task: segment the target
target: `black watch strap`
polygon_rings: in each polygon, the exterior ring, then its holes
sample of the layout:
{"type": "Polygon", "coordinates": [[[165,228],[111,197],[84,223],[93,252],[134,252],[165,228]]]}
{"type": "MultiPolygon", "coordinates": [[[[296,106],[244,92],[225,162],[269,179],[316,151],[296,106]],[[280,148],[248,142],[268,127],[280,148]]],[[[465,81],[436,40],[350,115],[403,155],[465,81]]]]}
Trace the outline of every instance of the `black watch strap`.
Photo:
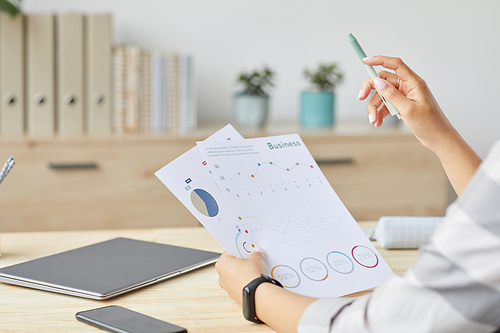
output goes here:
{"type": "Polygon", "coordinates": [[[261,276],[253,280],[243,288],[242,297],[242,304],[244,317],[248,320],[253,322],[260,323],[264,323],[258,319],[256,315],[255,304],[255,292],[257,287],[262,283],[271,283],[278,286],[283,288],[282,284],[278,281],[268,276],[261,274],[261,276]]]}

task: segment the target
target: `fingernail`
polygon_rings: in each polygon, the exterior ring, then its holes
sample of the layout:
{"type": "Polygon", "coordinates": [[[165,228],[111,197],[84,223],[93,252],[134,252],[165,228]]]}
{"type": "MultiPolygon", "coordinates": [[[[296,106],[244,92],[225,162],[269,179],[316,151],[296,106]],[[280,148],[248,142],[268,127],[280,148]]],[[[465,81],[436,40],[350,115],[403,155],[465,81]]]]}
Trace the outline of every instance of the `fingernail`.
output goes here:
{"type": "Polygon", "coordinates": [[[361,60],[365,61],[370,60],[374,57],[366,57],[361,60]]]}
{"type": "Polygon", "coordinates": [[[373,121],[373,116],[370,112],[368,116],[369,118],[369,123],[372,124],[373,124],[374,120],[373,121]]]}
{"type": "Polygon", "coordinates": [[[254,252],[264,253],[264,252],[263,248],[260,247],[256,247],[254,250],[254,252]]]}
{"type": "Polygon", "coordinates": [[[361,89],[358,95],[358,100],[360,100],[363,92],[363,89],[361,89]]]}
{"type": "Polygon", "coordinates": [[[380,78],[376,78],[374,81],[375,86],[380,90],[384,90],[387,85],[387,84],[384,80],[380,78]]]}

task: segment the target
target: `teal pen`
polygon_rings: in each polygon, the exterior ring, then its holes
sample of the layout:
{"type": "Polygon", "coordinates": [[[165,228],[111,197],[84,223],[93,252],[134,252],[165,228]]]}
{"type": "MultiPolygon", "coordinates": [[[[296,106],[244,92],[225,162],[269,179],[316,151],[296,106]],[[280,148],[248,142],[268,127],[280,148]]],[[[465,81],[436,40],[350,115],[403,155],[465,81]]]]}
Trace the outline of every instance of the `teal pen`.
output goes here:
{"type": "MultiPolygon", "coordinates": [[[[380,76],[378,74],[373,67],[364,63],[363,59],[367,57],[367,56],[355,37],[350,33],[348,37],[350,43],[354,49],[356,53],[362,62],[364,66],[368,72],[371,78],[374,80],[380,76]]],[[[392,116],[397,116],[401,120],[401,115],[395,106],[387,101],[385,99],[377,89],[377,92],[389,111],[392,116]]]]}

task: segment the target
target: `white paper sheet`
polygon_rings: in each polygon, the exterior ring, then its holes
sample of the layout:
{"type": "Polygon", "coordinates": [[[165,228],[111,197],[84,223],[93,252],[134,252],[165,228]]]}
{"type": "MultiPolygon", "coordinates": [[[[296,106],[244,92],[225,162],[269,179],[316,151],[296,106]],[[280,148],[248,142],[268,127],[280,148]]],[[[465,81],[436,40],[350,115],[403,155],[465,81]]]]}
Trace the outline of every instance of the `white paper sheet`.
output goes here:
{"type": "Polygon", "coordinates": [[[243,232],[247,242],[247,248],[262,247],[266,253],[266,261],[271,275],[289,289],[297,293],[314,297],[335,297],[378,286],[393,274],[389,267],[359,227],[328,182],[298,135],[294,134],[281,136],[242,140],[198,142],[198,146],[227,202],[237,220],[238,228],[243,232]]]}
{"type": "MultiPolygon", "coordinates": [[[[247,243],[244,236],[217,185],[210,173],[207,163],[197,147],[190,150],[159,170],[155,174],[162,182],[186,207],[214,237],[228,253],[241,258],[247,258],[251,251],[245,247],[247,243]]],[[[244,139],[231,125],[227,125],[206,140],[221,140],[244,139]]]]}

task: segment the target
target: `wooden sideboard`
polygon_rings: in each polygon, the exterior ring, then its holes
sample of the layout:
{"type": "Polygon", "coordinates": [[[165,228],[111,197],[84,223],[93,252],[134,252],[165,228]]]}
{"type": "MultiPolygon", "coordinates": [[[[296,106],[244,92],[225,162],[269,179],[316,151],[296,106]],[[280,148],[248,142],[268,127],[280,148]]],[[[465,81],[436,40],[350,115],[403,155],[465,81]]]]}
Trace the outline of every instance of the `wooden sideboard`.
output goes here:
{"type": "MultiPolygon", "coordinates": [[[[25,138],[0,140],[0,159],[5,160],[11,155],[16,159],[16,165],[0,188],[0,223],[2,231],[17,231],[149,228],[181,226],[195,226],[199,223],[155,176],[154,172],[194,146],[197,141],[204,139],[218,128],[201,129],[189,135],[180,137],[166,136],[156,137],[136,135],[111,136],[107,137],[51,138],[41,139],[25,138]]],[[[446,207],[446,178],[438,158],[425,148],[408,132],[398,128],[377,129],[366,126],[352,129],[342,127],[320,130],[307,130],[283,126],[273,126],[265,130],[257,131],[241,131],[245,137],[250,137],[298,132],[337,193],[356,220],[375,220],[384,215],[443,215],[446,207]]]]}

